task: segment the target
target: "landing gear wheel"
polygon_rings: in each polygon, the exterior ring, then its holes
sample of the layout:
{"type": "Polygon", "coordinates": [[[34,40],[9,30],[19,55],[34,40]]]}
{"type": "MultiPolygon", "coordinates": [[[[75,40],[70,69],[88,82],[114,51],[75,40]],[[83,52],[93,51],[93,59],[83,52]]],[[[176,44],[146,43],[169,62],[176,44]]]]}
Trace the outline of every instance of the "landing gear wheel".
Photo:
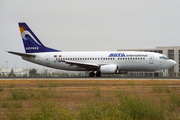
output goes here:
{"type": "Polygon", "coordinates": [[[89,75],[89,77],[94,77],[94,72],[90,72],[89,75]]]}
{"type": "Polygon", "coordinates": [[[158,77],[158,73],[154,73],[154,77],[158,77]]]}
{"type": "Polygon", "coordinates": [[[96,77],[100,77],[101,75],[100,71],[97,71],[96,73],[96,77]]]}

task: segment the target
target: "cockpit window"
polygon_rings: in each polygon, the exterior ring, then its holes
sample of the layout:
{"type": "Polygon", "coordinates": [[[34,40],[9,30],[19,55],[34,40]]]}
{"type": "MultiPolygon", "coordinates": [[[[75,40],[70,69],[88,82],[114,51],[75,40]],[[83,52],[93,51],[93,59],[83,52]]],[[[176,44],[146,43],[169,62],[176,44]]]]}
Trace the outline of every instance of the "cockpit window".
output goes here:
{"type": "Polygon", "coordinates": [[[161,56],[158,58],[166,60],[169,59],[167,56],[161,56]]]}

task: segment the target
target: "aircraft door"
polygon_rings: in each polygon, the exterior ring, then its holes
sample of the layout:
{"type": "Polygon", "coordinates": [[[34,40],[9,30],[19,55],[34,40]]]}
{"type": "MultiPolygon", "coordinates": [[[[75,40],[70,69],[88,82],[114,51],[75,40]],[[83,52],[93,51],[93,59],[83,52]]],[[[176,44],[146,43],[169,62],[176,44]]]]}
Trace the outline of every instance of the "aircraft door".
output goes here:
{"type": "Polygon", "coordinates": [[[153,64],[154,62],[154,57],[155,56],[151,55],[149,57],[149,64],[153,64]]]}
{"type": "Polygon", "coordinates": [[[50,56],[48,54],[46,57],[46,64],[49,65],[50,63],[50,56]]]}

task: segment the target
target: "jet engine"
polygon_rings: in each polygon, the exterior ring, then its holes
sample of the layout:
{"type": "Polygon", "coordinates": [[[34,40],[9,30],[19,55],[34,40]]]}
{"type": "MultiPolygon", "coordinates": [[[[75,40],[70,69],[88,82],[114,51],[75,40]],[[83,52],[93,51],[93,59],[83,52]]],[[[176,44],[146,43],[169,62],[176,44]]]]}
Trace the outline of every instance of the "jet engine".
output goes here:
{"type": "Polygon", "coordinates": [[[104,65],[100,67],[100,72],[103,74],[114,74],[118,73],[118,66],[116,65],[110,64],[112,65],[104,65]]]}

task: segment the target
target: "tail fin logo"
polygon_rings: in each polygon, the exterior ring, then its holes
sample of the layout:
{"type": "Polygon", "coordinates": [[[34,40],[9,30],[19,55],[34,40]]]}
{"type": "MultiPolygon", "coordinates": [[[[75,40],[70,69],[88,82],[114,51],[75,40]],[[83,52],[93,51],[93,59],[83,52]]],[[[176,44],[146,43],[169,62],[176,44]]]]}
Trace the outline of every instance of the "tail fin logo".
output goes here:
{"type": "Polygon", "coordinates": [[[28,40],[33,44],[36,46],[40,45],[41,46],[43,45],[39,43],[38,43],[34,37],[32,36],[30,32],[25,30],[22,34],[23,41],[24,40],[28,40]]]}
{"type": "Polygon", "coordinates": [[[33,47],[28,47],[24,48],[27,50],[30,49],[28,50],[33,49],[39,49],[38,45],[39,46],[43,46],[43,44],[38,42],[29,31],[23,29],[25,28],[21,27],[20,28],[21,34],[24,44],[32,46],[31,45],[35,46],[33,47]]]}

